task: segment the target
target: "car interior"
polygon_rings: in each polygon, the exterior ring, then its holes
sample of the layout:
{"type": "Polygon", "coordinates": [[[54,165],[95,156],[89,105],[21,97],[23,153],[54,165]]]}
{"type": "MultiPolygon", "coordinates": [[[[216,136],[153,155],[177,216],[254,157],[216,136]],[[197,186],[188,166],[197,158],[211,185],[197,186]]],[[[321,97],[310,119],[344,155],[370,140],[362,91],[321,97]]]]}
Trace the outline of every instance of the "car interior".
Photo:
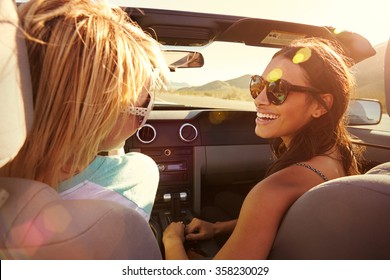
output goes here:
{"type": "MultiPolygon", "coordinates": [[[[153,158],[160,169],[160,181],[150,222],[146,223],[136,212],[111,202],[94,200],[62,200],[54,189],[40,182],[16,178],[0,178],[0,259],[160,259],[165,257],[161,239],[165,227],[172,221],[190,222],[193,217],[221,220],[236,218],[243,198],[255,184],[263,178],[272,158],[268,140],[257,137],[254,132],[255,111],[251,109],[214,108],[197,105],[183,105],[167,102],[156,103],[146,125],[125,142],[124,152],[141,152],[153,158]]],[[[364,118],[351,118],[349,128],[356,144],[366,146],[368,160],[365,174],[332,180],[315,187],[295,202],[284,218],[268,259],[390,259],[390,221],[387,216],[390,211],[390,159],[389,131],[381,133],[373,129],[381,120],[380,103],[374,100],[360,100],[359,106],[375,108],[373,114],[364,113],[364,118]]],[[[375,55],[376,51],[367,39],[353,32],[336,32],[335,28],[253,18],[190,12],[123,7],[132,20],[161,43],[167,55],[179,49],[193,55],[193,51],[215,42],[228,42],[263,48],[277,49],[296,38],[319,37],[338,41],[347,55],[357,63],[375,55]]],[[[22,144],[32,120],[32,103],[28,61],[23,38],[15,26],[18,20],[12,0],[1,1],[1,29],[8,32],[0,38],[2,47],[0,79],[2,92],[0,99],[0,155],[2,166],[15,155],[22,144]]],[[[210,240],[185,244],[204,259],[211,259],[223,241],[210,240]]],[[[387,44],[385,61],[385,89],[388,114],[390,115],[390,45],[387,44]]],[[[171,71],[193,67],[175,61],[170,66],[171,71]]],[[[202,58],[197,68],[208,62],[202,58]]]]}

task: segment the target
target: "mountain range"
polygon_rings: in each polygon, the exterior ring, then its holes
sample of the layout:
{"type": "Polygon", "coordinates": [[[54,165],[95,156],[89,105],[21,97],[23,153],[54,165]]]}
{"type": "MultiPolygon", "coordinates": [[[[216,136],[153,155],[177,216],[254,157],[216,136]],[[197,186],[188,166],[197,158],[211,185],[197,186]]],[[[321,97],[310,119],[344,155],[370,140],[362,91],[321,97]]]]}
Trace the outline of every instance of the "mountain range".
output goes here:
{"type": "Polygon", "coordinates": [[[247,88],[249,83],[250,75],[245,75],[240,77],[224,81],[217,80],[215,81],[210,82],[200,86],[191,86],[187,84],[183,83],[186,85],[182,87],[179,87],[180,83],[171,83],[170,87],[171,89],[173,84],[173,88],[175,88],[179,91],[199,91],[220,90],[224,90],[227,88],[234,87],[242,89],[247,88]]]}

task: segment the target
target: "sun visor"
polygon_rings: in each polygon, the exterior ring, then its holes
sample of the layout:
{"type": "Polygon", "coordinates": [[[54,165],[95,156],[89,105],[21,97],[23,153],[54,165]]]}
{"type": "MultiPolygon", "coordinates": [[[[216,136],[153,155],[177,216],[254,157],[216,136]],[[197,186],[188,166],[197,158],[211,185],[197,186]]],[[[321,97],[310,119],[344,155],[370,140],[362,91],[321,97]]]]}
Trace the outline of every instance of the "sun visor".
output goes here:
{"type": "Polygon", "coordinates": [[[375,51],[369,41],[359,34],[346,31],[336,33],[334,28],[287,22],[262,19],[246,18],[237,21],[233,24],[221,34],[215,38],[215,41],[238,42],[253,46],[279,48],[289,44],[293,40],[311,37],[316,37],[338,41],[343,48],[347,56],[353,59],[356,63],[375,54],[375,51]]]}
{"type": "Polygon", "coordinates": [[[333,28],[329,28],[332,32],[337,41],[341,44],[346,53],[345,54],[349,57],[353,59],[355,63],[357,63],[367,58],[375,55],[376,51],[368,40],[364,37],[358,34],[353,32],[347,31],[336,32],[333,28]]]}

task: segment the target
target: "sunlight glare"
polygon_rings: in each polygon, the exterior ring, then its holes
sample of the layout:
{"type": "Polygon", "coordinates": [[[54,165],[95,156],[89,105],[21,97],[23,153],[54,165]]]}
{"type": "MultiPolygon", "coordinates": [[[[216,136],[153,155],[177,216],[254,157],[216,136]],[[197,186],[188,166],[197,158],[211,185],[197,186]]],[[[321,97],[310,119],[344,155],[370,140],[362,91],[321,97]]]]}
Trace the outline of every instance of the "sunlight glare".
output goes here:
{"type": "Polygon", "coordinates": [[[217,125],[221,123],[227,119],[228,119],[229,115],[229,113],[227,112],[210,112],[209,116],[209,120],[212,124],[217,125]]]}
{"type": "Polygon", "coordinates": [[[48,232],[58,233],[63,232],[68,228],[72,221],[71,215],[67,212],[68,210],[63,207],[58,205],[50,209],[50,211],[45,211],[43,216],[45,225],[48,232]]]}
{"type": "Polygon", "coordinates": [[[298,50],[292,60],[294,64],[297,64],[302,63],[308,60],[311,56],[311,50],[307,48],[300,48],[302,49],[298,50]]]}
{"type": "Polygon", "coordinates": [[[334,35],[335,33],[336,35],[341,33],[345,31],[345,30],[337,28],[336,27],[333,31],[334,35]]]}
{"type": "Polygon", "coordinates": [[[274,82],[282,78],[283,73],[282,69],[278,68],[276,68],[269,72],[269,74],[267,76],[267,80],[270,82],[274,82]]]}

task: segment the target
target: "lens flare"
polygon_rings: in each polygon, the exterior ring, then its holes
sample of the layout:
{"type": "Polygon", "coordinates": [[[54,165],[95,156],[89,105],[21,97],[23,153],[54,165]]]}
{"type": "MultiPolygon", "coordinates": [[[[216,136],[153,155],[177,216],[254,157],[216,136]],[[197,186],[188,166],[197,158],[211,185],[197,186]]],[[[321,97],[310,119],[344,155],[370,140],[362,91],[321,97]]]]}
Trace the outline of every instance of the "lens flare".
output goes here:
{"type": "Polygon", "coordinates": [[[274,69],[268,73],[267,78],[268,81],[270,82],[274,82],[280,80],[282,77],[283,73],[282,69],[278,68],[276,68],[274,69]]]}
{"type": "Polygon", "coordinates": [[[67,209],[62,206],[58,205],[55,206],[49,209],[51,211],[45,211],[43,216],[43,220],[45,224],[45,228],[46,228],[48,232],[59,233],[63,232],[69,227],[72,222],[72,219],[70,214],[69,214],[67,209]]]}
{"type": "Polygon", "coordinates": [[[333,31],[334,35],[335,33],[336,35],[341,33],[345,31],[346,30],[335,28],[333,31]]]}
{"type": "Polygon", "coordinates": [[[210,112],[209,116],[209,120],[211,124],[217,125],[221,123],[230,117],[228,112],[224,112],[220,111],[222,112],[210,112]]]}
{"type": "Polygon", "coordinates": [[[301,49],[297,51],[297,52],[293,58],[293,63],[297,64],[302,63],[308,60],[311,56],[311,50],[307,48],[301,48],[301,49]]]}

